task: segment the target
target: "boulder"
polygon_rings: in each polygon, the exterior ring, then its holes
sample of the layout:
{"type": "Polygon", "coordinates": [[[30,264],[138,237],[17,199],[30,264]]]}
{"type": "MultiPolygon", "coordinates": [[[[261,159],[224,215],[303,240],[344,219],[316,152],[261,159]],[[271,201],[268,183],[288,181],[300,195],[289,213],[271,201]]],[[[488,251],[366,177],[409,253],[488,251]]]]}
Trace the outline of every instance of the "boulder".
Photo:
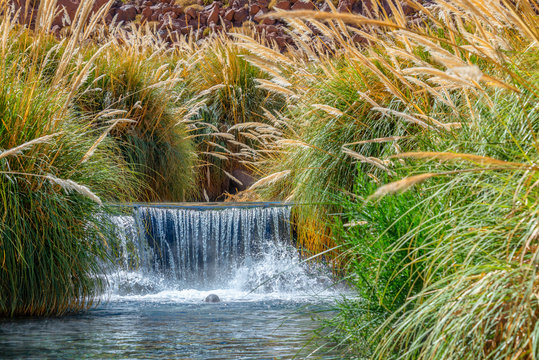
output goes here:
{"type": "Polygon", "coordinates": [[[208,24],[214,23],[215,25],[219,20],[219,15],[221,8],[219,4],[215,3],[211,9],[210,7],[210,10],[208,14],[207,21],[208,24]]]}
{"type": "Polygon", "coordinates": [[[234,18],[233,18],[235,22],[239,22],[240,23],[246,20],[249,14],[248,10],[244,8],[241,8],[234,13],[234,18]]]}
{"type": "Polygon", "coordinates": [[[185,15],[192,19],[196,19],[198,16],[197,17],[197,12],[196,8],[192,7],[187,7],[185,10],[185,15]]]}
{"type": "Polygon", "coordinates": [[[57,2],[57,6],[60,10],[60,14],[53,20],[53,25],[63,26],[72,22],[73,21],[79,5],[79,1],[65,0],[60,0],[57,2]]]}
{"type": "Polygon", "coordinates": [[[352,0],[339,0],[339,2],[337,8],[338,12],[351,12],[352,10],[352,0]]]}
{"type": "Polygon", "coordinates": [[[254,4],[249,8],[249,12],[251,16],[253,16],[255,15],[260,11],[261,7],[259,5],[255,4],[254,4]]]}
{"type": "Polygon", "coordinates": [[[144,21],[151,21],[152,16],[153,14],[153,10],[149,7],[144,7],[142,11],[142,16],[141,20],[144,21]]]}
{"type": "Polygon", "coordinates": [[[292,6],[292,10],[314,10],[315,8],[315,6],[311,1],[307,0],[299,0],[293,5],[292,6]]]}
{"type": "Polygon", "coordinates": [[[287,0],[280,0],[282,1],[278,1],[275,5],[274,8],[285,10],[289,10],[291,7],[291,3],[287,0]]]}
{"type": "Polygon", "coordinates": [[[137,13],[136,7],[134,5],[128,4],[129,5],[124,5],[119,8],[117,12],[117,21],[129,22],[135,20],[137,13]]]}
{"type": "Polygon", "coordinates": [[[221,301],[217,294],[209,294],[204,300],[204,302],[211,303],[219,303],[221,301]]]}
{"type": "Polygon", "coordinates": [[[258,22],[265,25],[271,25],[275,24],[276,20],[272,18],[262,18],[262,16],[266,14],[265,13],[263,10],[261,10],[253,17],[254,21],[258,22]]]}
{"type": "Polygon", "coordinates": [[[229,9],[225,11],[224,16],[223,15],[224,20],[231,21],[233,20],[235,12],[233,9],[229,9]]]}

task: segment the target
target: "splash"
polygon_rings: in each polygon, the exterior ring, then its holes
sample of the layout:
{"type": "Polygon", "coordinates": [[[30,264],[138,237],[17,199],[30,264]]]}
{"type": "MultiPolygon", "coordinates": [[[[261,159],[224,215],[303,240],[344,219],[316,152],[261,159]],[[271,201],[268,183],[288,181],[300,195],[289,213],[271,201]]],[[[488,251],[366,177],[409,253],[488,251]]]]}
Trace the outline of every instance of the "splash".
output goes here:
{"type": "Polygon", "coordinates": [[[119,268],[111,277],[111,297],[125,299],[152,301],[199,301],[210,293],[215,293],[227,301],[257,301],[265,299],[304,300],[312,301],[316,297],[335,296],[334,289],[329,289],[332,282],[327,270],[322,265],[303,262],[293,244],[290,222],[290,206],[233,207],[217,209],[197,209],[173,206],[142,206],[134,209],[132,215],[113,217],[122,243],[119,268]]]}

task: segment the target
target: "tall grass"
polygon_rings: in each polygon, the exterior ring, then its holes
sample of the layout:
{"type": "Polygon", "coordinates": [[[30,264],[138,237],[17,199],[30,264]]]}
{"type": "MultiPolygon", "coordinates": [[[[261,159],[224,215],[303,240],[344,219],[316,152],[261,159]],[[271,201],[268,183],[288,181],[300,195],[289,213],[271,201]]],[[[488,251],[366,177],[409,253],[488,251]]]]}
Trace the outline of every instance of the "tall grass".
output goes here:
{"type": "MultiPolygon", "coordinates": [[[[271,165],[268,173],[283,174],[281,182],[269,180],[267,192],[298,201],[323,202],[318,208],[340,246],[352,280],[363,299],[343,303],[341,313],[332,324],[335,337],[350,357],[425,359],[535,359],[538,353],[535,261],[537,234],[538,89],[537,84],[537,3],[530,1],[465,2],[457,1],[431,3],[427,8],[417,2],[408,2],[420,12],[416,21],[405,18],[396,2],[391,15],[379,20],[347,14],[302,11],[279,14],[293,26],[298,50],[292,56],[289,73],[300,75],[289,89],[299,97],[291,102],[292,114],[296,114],[293,141],[282,141],[280,161],[271,165]],[[301,35],[315,27],[326,37],[324,43],[301,35]],[[353,43],[353,34],[359,34],[365,39],[364,46],[353,43]],[[332,224],[331,213],[344,220],[332,224]],[[397,195],[392,194],[414,188],[413,192],[397,195]],[[350,163],[352,159],[362,164],[356,167],[350,163]],[[330,96],[321,96],[327,88],[330,96]]],[[[307,244],[315,249],[325,239],[316,236],[307,244]]],[[[245,39],[245,46],[254,50],[257,45],[245,39]]],[[[311,213],[300,210],[311,220],[311,213]]]]}
{"type": "MultiPolygon", "coordinates": [[[[182,109],[175,105],[178,94],[175,87],[184,80],[162,46],[138,46],[124,38],[124,42],[115,42],[102,51],[95,60],[95,64],[75,101],[75,107],[81,115],[89,119],[93,126],[101,127],[106,126],[110,127],[110,133],[119,143],[126,162],[130,164],[132,170],[140,175],[140,180],[146,183],[148,191],[139,193],[138,201],[185,201],[192,197],[194,181],[193,166],[194,154],[191,142],[187,137],[187,128],[181,121],[182,109]],[[125,119],[115,122],[110,121],[110,113],[125,119]]],[[[96,51],[90,48],[88,58],[96,51]]]]}
{"type": "Polygon", "coordinates": [[[0,21],[3,36],[0,45],[0,119],[0,196],[2,200],[0,230],[0,316],[31,315],[54,315],[84,309],[91,305],[103,289],[101,262],[109,259],[108,250],[114,241],[109,223],[103,213],[107,211],[102,205],[106,201],[128,199],[135,184],[130,172],[126,171],[115,144],[101,137],[102,129],[92,129],[69,109],[69,103],[89,62],[81,62],[65,53],[64,48],[77,48],[76,39],[66,40],[63,45],[50,46],[54,41],[45,34],[33,33],[16,26],[5,11],[0,21]]]}
{"type": "Polygon", "coordinates": [[[249,52],[235,45],[227,35],[220,34],[199,47],[190,59],[189,73],[186,77],[189,101],[183,104],[188,110],[185,121],[190,124],[192,137],[197,150],[199,161],[197,165],[198,171],[199,199],[223,199],[222,195],[237,189],[245,189],[249,184],[244,184],[245,179],[256,176],[257,169],[253,165],[260,157],[259,151],[265,151],[269,145],[281,138],[282,133],[270,118],[265,115],[282,109],[285,104],[283,95],[269,91],[260,85],[269,76],[248,61],[249,52]]]}

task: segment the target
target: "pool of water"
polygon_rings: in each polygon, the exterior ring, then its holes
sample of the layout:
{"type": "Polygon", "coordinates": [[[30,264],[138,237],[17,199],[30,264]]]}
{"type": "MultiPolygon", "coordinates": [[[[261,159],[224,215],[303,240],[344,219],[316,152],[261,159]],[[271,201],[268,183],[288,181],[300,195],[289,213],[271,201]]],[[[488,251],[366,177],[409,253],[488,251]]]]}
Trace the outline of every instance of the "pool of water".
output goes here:
{"type": "Polygon", "coordinates": [[[202,302],[207,292],[190,291],[172,292],[151,295],[130,297],[116,297],[83,314],[58,318],[5,320],[0,322],[0,359],[41,359],[45,358],[64,359],[282,359],[300,358],[337,359],[337,355],[327,354],[310,354],[314,347],[308,344],[318,323],[312,320],[312,315],[331,308],[330,303],[319,299],[309,301],[305,299],[295,300],[271,296],[265,301],[263,295],[243,294],[227,295],[226,291],[216,291],[223,301],[215,304],[202,302]]]}

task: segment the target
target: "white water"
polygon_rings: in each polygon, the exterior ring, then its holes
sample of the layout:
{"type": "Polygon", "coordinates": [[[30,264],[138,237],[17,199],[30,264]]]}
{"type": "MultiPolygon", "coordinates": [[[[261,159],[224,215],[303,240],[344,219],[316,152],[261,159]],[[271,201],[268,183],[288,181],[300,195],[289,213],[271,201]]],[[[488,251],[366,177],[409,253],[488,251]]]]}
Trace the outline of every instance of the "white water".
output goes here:
{"type": "Polygon", "coordinates": [[[165,303],[198,303],[211,293],[216,294],[225,302],[254,302],[266,300],[281,300],[299,302],[315,302],[335,297],[335,289],[330,288],[332,283],[327,269],[319,264],[307,264],[301,260],[297,250],[292,244],[289,220],[290,207],[275,207],[233,208],[214,210],[200,210],[180,208],[142,207],[135,209],[132,216],[118,216],[114,218],[122,243],[121,268],[110,276],[111,290],[107,298],[114,301],[139,301],[165,303]],[[135,256],[129,254],[128,248],[134,250],[135,256]]]}

